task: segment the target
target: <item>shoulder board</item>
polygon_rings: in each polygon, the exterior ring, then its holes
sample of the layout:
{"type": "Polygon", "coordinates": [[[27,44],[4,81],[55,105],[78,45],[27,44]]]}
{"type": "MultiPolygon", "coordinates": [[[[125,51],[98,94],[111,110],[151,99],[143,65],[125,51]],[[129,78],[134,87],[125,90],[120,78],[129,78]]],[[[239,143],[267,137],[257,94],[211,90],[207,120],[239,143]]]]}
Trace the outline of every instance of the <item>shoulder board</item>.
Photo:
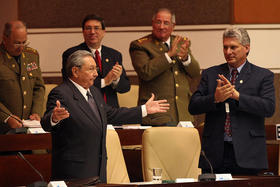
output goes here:
{"type": "Polygon", "coordinates": [[[32,48],[28,47],[27,46],[24,50],[24,52],[32,53],[38,55],[38,51],[32,48]]]}
{"type": "Polygon", "coordinates": [[[144,43],[150,40],[149,39],[148,37],[145,37],[137,40],[139,43],[144,43]]]}

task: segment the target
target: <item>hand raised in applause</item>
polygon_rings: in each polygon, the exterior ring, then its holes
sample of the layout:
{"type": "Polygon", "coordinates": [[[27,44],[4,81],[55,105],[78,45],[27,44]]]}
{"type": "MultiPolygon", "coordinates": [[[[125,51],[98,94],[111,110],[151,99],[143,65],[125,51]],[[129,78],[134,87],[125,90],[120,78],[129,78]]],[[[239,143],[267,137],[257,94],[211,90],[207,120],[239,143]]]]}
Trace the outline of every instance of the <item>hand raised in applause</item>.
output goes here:
{"type": "Polygon", "coordinates": [[[189,45],[190,43],[188,38],[186,37],[176,36],[171,45],[171,47],[169,51],[168,50],[168,54],[170,57],[177,56],[183,61],[186,61],[188,58],[189,45]]]}
{"type": "Polygon", "coordinates": [[[113,79],[114,81],[118,79],[121,75],[123,70],[121,64],[120,66],[118,62],[117,61],[115,65],[114,65],[112,70],[110,71],[112,71],[114,76],[113,75],[113,79]]]}
{"type": "Polygon", "coordinates": [[[152,92],[152,95],[150,99],[145,103],[147,112],[147,114],[162,113],[167,112],[167,111],[169,108],[169,103],[167,103],[167,100],[154,100],[155,96],[152,92]]]}
{"type": "Polygon", "coordinates": [[[63,107],[62,108],[59,100],[56,101],[56,106],[53,110],[52,117],[52,122],[57,123],[62,120],[68,118],[70,115],[68,111],[63,107]]]}
{"type": "Polygon", "coordinates": [[[221,80],[222,80],[225,85],[229,85],[231,86],[231,90],[229,90],[233,93],[230,95],[230,98],[237,100],[239,100],[239,92],[236,90],[234,85],[232,85],[230,81],[225,77],[223,76],[225,75],[218,75],[221,80]]]}
{"type": "Polygon", "coordinates": [[[234,100],[239,100],[239,93],[231,83],[224,76],[219,74],[220,75],[218,75],[220,79],[217,79],[217,85],[215,93],[215,102],[220,103],[218,102],[222,102],[229,98],[236,99],[234,100]]]}
{"type": "Polygon", "coordinates": [[[113,67],[111,71],[106,75],[104,79],[105,81],[105,85],[107,86],[111,84],[112,82],[116,80],[121,76],[122,72],[122,66],[117,63],[119,62],[116,62],[116,63],[113,67]]]}

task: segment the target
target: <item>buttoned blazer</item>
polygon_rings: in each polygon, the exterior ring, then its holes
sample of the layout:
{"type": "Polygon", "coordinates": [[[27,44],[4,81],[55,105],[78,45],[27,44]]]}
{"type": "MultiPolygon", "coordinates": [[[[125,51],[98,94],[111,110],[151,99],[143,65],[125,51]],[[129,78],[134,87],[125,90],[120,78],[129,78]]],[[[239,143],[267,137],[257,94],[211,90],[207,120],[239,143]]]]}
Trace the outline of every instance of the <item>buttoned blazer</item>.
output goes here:
{"type": "Polygon", "coordinates": [[[101,118],[101,123],[97,120],[88,103],[73,83],[68,80],[64,80],[62,84],[51,91],[48,97],[47,105],[47,109],[41,122],[43,129],[52,133],[52,180],[63,179],[84,178],[96,176],[99,176],[102,182],[106,182],[106,162],[107,158],[106,151],[106,129],[107,123],[121,124],[124,123],[138,123],[142,121],[142,116],[141,107],[127,108],[114,108],[105,104],[102,96],[98,89],[93,86],[90,89],[92,95],[97,105],[101,118]],[[50,125],[51,115],[58,99],[61,103],[61,107],[65,107],[70,112],[70,117],[61,121],[55,126],[50,125]]]}
{"type": "MultiPolygon", "coordinates": [[[[129,49],[132,62],[134,68],[137,73],[139,80],[139,93],[138,104],[143,104],[150,98],[152,93],[154,93],[157,99],[166,99],[170,105],[170,108],[167,113],[162,113],[150,115],[143,119],[143,124],[153,125],[172,124],[176,124],[180,121],[193,121],[193,118],[188,111],[188,103],[192,94],[190,88],[190,81],[194,78],[200,77],[200,68],[198,63],[190,53],[191,58],[191,62],[188,66],[184,66],[178,57],[172,58],[172,63],[169,63],[164,54],[169,51],[166,46],[151,35],[149,35],[134,41],[130,45],[130,49],[129,49]]],[[[172,35],[171,38],[171,43],[175,37],[172,35]]]]}
{"type": "MultiPolygon", "coordinates": [[[[264,125],[265,117],[271,117],[275,110],[275,92],[273,83],[274,79],[274,74],[270,71],[252,64],[247,61],[236,80],[235,87],[240,94],[239,101],[228,99],[224,102],[218,103],[214,103],[214,95],[217,84],[218,74],[225,75],[229,79],[230,77],[227,63],[209,68],[203,71],[201,80],[197,90],[193,95],[190,102],[189,109],[190,113],[194,115],[206,113],[202,142],[202,147],[214,168],[221,167],[223,159],[224,143],[224,126],[226,117],[225,102],[229,102],[230,112],[230,118],[232,130],[232,141],[235,153],[236,161],[239,166],[244,168],[263,169],[268,168],[265,137],[265,127],[264,125]]],[[[200,165],[203,169],[209,167],[204,158],[200,158],[200,165]]]]}
{"type": "MultiPolygon", "coordinates": [[[[118,83],[115,87],[113,84],[107,86],[101,89],[101,79],[105,77],[111,70],[116,63],[117,61],[121,66],[122,64],[122,57],[121,53],[116,50],[103,45],[102,44],[101,50],[102,72],[98,72],[98,76],[95,81],[94,84],[103,94],[105,93],[107,98],[107,102],[110,106],[119,107],[118,99],[117,97],[117,93],[125,93],[129,91],[130,89],[130,84],[129,79],[126,74],[124,67],[118,83]]],[[[86,50],[90,52],[92,52],[91,51],[86,44],[87,43],[81,43],[80,45],[70,48],[63,53],[63,66],[62,73],[64,72],[66,61],[67,63],[67,58],[74,52],[78,50],[86,50]]],[[[96,63],[97,67],[99,66],[97,62],[96,63]]]]}

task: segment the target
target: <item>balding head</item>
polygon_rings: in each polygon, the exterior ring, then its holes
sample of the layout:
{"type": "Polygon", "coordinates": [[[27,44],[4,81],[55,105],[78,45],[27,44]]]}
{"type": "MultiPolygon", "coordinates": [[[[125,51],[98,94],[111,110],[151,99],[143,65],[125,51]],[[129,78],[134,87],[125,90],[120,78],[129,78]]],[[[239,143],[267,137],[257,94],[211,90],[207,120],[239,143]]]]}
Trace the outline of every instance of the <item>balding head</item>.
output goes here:
{"type": "Polygon", "coordinates": [[[21,21],[16,20],[18,21],[14,21],[8,22],[5,24],[5,26],[3,34],[3,43],[6,50],[11,56],[20,56],[27,42],[27,32],[25,24],[21,21]]]}

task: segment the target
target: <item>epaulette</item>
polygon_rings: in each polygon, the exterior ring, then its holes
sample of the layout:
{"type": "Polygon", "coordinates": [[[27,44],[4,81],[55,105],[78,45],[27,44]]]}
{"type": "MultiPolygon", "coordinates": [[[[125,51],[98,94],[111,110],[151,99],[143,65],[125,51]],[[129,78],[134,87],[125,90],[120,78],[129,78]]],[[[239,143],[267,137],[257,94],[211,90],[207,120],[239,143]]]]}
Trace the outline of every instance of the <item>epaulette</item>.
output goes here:
{"type": "Polygon", "coordinates": [[[149,38],[147,37],[146,37],[136,40],[140,43],[143,43],[149,41],[149,38]]]}
{"type": "Polygon", "coordinates": [[[32,53],[38,55],[38,51],[30,47],[26,47],[24,50],[24,52],[32,53]]]}

